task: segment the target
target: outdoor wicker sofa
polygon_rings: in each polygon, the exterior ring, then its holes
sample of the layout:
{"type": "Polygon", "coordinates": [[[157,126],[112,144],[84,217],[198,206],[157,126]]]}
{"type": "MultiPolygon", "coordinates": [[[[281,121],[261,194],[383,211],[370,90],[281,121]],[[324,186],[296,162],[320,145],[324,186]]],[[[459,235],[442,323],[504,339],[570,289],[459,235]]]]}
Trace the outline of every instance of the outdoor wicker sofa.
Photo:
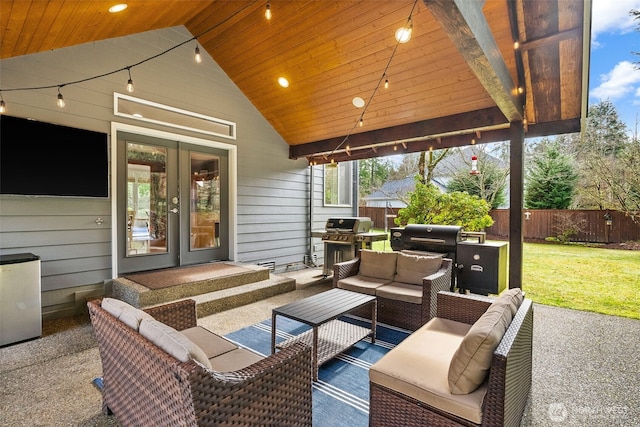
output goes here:
{"type": "Polygon", "coordinates": [[[370,427],[397,425],[409,426],[476,426],[519,427],[528,398],[532,379],[533,304],[531,300],[524,298],[519,289],[512,289],[495,298],[444,292],[438,293],[438,316],[415,332],[384,356],[370,368],[370,427]]]}
{"type": "Polygon", "coordinates": [[[122,426],[220,426],[235,425],[254,426],[277,425],[312,426],[312,375],[310,346],[296,344],[267,357],[261,356],[238,347],[229,341],[197,325],[195,301],[185,300],[143,310],[123,306],[117,318],[104,308],[100,300],[88,301],[88,308],[98,344],[103,369],[102,408],[106,414],[113,414],[122,426]],[[142,333],[154,327],[182,343],[169,350],[173,356],[163,349],[168,344],[151,333],[148,340],[142,333]],[[208,358],[210,352],[220,353],[209,360],[210,368],[205,366],[207,361],[200,361],[203,353],[208,358]],[[194,347],[189,344],[198,342],[198,336],[203,340],[194,347]]]}
{"type": "MultiPolygon", "coordinates": [[[[351,260],[333,264],[333,286],[340,288],[372,295],[376,295],[378,303],[377,314],[377,321],[410,330],[418,329],[436,315],[437,293],[442,290],[449,290],[451,285],[452,261],[441,256],[418,255],[418,251],[382,252],[362,249],[359,256],[351,260]]],[[[370,319],[370,314],[365,309],[354,314],[370,319]]]]}

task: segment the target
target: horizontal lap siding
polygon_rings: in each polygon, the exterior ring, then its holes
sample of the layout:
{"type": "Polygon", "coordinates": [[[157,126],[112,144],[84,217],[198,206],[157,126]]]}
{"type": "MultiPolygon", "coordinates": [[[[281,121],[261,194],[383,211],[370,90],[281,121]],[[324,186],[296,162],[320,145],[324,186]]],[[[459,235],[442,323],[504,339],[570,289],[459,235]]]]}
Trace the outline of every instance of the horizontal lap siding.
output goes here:
{"type": "Polygon", "coordinates": [[[0,198],[0,248],[3,254],[32,253],[39,256],[41,260],[41,283],[42,291],[47,291],[99,283],[111,279],[111,231],[110,202],[106,199],[35,198],[15,196],[0,198]],[[102,218],[102,224],[96,224],[96,218],[102,218]]]}

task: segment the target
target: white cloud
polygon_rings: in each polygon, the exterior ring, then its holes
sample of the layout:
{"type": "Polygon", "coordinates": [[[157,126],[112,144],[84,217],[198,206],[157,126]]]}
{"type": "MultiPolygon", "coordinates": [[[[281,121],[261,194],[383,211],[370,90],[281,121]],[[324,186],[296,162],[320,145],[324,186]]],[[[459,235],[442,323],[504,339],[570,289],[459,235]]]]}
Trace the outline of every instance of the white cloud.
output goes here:
{"type": "Polygon", "coordinates": [[[590,95],[601,100],[606,99],[618,99],[630,94],[638,93],[639,89],[633,86],[640,83],[640,73],[630,61],[621,61],[607,74],[600,75],[601,84],[592,90],[590,95]]]}
{"type": "Polygon", "coordinates": [[[620,34],[635,30],[637,23],[629,13],[632,9],[636,10],[640,10],[640,0],[592,0],[592,42],[596,43],[597,35],[603,33],[611,33],[620,34]]]}

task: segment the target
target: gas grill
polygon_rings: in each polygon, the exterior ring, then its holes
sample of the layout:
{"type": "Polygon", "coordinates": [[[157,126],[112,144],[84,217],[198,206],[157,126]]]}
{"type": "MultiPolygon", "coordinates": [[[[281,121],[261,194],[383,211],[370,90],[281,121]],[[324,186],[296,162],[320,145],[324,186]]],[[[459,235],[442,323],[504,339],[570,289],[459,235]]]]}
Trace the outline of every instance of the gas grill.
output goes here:
{"type": "Polygon", "coordinates": [[[322,232],[321,237],[324,244],[324,259],[323,276],[329,276],[333,271],[333,264],[344,261],[350,260],[356,257],[361,248],[370,249],[373,241],[387,240],[387,233],[370,232],[372,222],[370,218],[366,217],[348,217],[346,218],[332,218],[328,219],[325,225],[325,230],[322,232]]]}
{"type": "Polygon", "coordinates": [[[391,248],[396,251],[406,250],[417,251],[440,255],[453,261],[451,290],[456,289],[486,295],[490,293],[497,294],[506,288],[507,259],[507,242],[485,243],[485,232],[466,232],[459,226],[444,225],[410,224],[403,228],[391,228],[391,248]],[[476,238],[477,242],[467,240],[476,238]]]}

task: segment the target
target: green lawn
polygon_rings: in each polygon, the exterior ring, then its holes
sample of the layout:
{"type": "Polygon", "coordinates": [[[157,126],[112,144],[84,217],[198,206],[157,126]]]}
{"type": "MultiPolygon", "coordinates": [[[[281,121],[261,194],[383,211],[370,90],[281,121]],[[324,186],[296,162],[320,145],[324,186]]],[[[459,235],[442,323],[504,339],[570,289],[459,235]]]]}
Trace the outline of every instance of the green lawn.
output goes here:
{"type": "MultiPolygon", "coordinates": [[[[640,251],[603,249],[572,245],[525,243],[523,251],[523,292],[536,303],[579,310],[640,319],[640,251]]],[[[373,243],[374,250],[391,250],[389,241],[373,243]]]]}

